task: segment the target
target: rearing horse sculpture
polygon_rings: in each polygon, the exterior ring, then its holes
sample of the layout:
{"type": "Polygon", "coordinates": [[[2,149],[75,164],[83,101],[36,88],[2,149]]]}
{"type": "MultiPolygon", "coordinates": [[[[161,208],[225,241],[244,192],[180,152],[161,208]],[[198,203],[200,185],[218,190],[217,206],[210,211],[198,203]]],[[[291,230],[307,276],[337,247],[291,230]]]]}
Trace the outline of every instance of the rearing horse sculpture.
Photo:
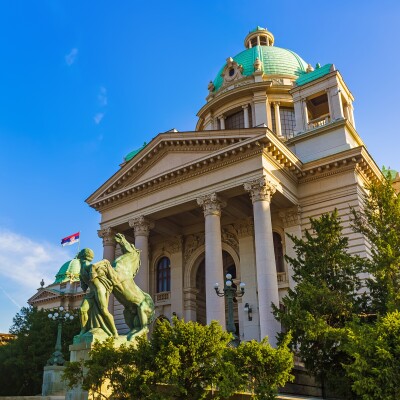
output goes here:
{"type": "Polygon", "coordinates": [[[148,332],[148,325],[154,320],[155,309],[153,301],[149,294],[141,290],[134,281],[134,278],[138,273],[140,266],[140,253],[135,246],[127,241],[123,234],[119,233],[115,235],[115,239],[122,249],[123,254],[111,264],[115,272],[113,278],[113,287],[112,292],[116,298],[124,307],[124,315],[125,321],[130,330],[126,339],[130,340],[134,337],[148,332]]]}

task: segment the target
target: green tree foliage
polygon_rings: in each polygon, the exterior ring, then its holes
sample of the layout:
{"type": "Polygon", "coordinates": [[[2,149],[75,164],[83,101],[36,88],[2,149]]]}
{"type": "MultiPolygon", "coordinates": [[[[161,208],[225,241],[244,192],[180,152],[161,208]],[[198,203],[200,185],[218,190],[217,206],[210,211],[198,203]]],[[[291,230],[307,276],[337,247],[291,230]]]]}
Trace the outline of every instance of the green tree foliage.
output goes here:
{"type": "MultiPolygon", "coordinates": [[[[57,333],[57,323],[47,317],[49,311],[43,310],[39,311],[35,308],[29,307],[24,307],[14,318],[10,333],[17,335],[16,339],[10,343],[0,347],[0,395],[36,395],[41,393],[43,374],[43,369],[54,350],[57,333]]],[[[79,330],[79,322],[77,317],[75,320],[66,322],[63,331],[63,353],[65,358],[69,359],[68,345],[72,343],[72,338],[79,330]]]]}
{"type": "Polygon", "coordinates": [[[235,354],[235,361],[238,371],[242,378],[242,386],[249,388],[255,399],[271,400],[276,398],[278,387],[282,387],[289,381],[293,380],[294,376],[290,372],[293,367],[293,355],[288,346],[291,339],[291,335],[287,334],[276,350],[268,343],[268,338],[265,338],[260,342],[253,340],[249,342],[244,342],[239,345],[235,354]]]}
{"type": "Polygon", "coordinates": [[[358,277],[359,267],[359,259],[348,254],[348,239],[342,235],[342,229],[336,209],[333,213],[324,214],[319,218],[310,220],[312,230],[305,230],[304,238],[290,237],[294,243],[297,257],[293,258],[286,257],[287,261],[292,264],[296,286],[283,300],[284,309],[274,308],[275,317],[282,323],[284,327],[291,330],[293,336],[292,343],[293,349],[297,351],[309,372],[313,374],[321,383],[324,391],[325,386],[345,389],[351,387],[346,379],[342,364],[349,358],[343,351],[340,345],[345,339],[343,331],[346,321],[351,320],[357,311],[358,301],[356,293],[360,286],[360,281],[358,277]]]}
{"type": "MultiPolygon", "coordinates": [[[[253,385],[256,393],[267,393],[267,385],[273,393],[278,385],[284,385],[289,378],[292,365],[292,357],[286,345],[277,350],[273,349],[264,341],[260,344],[251,342],[248,346],[242,344],[238,349],[230,347],[231,336],[215,321],[207,326],[192,322],[185,322],[175,318],[172,325],[167,321],[157,323],[149,341],[140,337],[135,346],[126,346],[114,347],[112,340],[95,344],[90,354],[90,359],[82,363],[69,363],[65,375],[71,386],[81,383],[84,389],[105,395],[104,387],[108,386],[108,396],[117,399],[189,399],[203,399],[207,397],[208,389],[212,391],[215,399],[230,397],[237,389],[250,386],[248,379],[253,379],[257,382],[253,385]],[[258,368],[251,367],[251,357],[257,357],[258,368]],[[273,374],[266,378],[267,371],[273,374]],[[83,376],[84,369],[88,372],[83,376]]],[[[274,397],[257,397],[268,399],[274,397]]]]}
{"type": "Polygon", "coordinates": [[[352,209],[353,217],[353,227],[355,231],[364,234],[371,246],[371,259],[364,259],[363,271],[374,276],[370,279],[366,279],[369,290],[369,312],[383,314],[396,310],[400,310],[400,196],[396,195],[390,178],[381,182],[372,184],[367,187],[367,193],[364,199],[364,207],[360,210],[352,209]]]}
{"type": "Polygon", "coordinates": [[[349,340],[346,345],[346,349],[354,358],[354,362],[345,367],[348,374],[354,381],[353,385],[353,389],[362,400],[395,400],[400,398],[400,311],[395,311],[385,315],[373,324],[362,324],[355,322],[349,326],[348,331],[349,340]]]}

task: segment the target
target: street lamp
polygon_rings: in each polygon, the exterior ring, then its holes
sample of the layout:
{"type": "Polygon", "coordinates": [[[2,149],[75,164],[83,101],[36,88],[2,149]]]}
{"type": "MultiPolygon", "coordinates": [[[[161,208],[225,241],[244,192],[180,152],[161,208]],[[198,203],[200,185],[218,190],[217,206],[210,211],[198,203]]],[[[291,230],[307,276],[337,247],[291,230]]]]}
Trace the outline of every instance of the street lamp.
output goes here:
{"type": "Polygon", "coordinates": [[[231,343],[235,346],[239,345],[240,340],[236,333],[236,328],[234,322],[233,308],[233,304],[237,297],[242,297],[245,292],[245,283],[241,282],[239,286],[239,292],[233,287],[232,276],[230,273],[226,274],[226,279],[223,291],[219,291],[219,283],[215,283],[214,287],[216,294],[220,297],[226,297],[228,306],[228,314],[226,330],[234,336],[234,340],[231,343]]]}
{"type": "Polygon", "coordinates": [[[62,330],[62,325],[65,321],[74,319],[74,316],[64,309],[61,305],[59,308],[54,310],[53,312],[48,314],[48,318],[58,322],[57,338],[54,352],[48,361],[46,365],[57,365],[61,366],[64,365],[65,361],[63,357],[62,350],[61,342],[62,330]]]}

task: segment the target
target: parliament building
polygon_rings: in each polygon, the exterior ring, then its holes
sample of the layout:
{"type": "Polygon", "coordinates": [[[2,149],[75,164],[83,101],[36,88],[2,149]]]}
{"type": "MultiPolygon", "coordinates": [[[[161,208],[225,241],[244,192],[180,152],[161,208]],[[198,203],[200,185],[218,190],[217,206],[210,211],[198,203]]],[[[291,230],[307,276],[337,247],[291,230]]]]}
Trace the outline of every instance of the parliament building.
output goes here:
{"type": "MultiPolygon", "coordinates": [[[[170,319],[172,315],[205,324],[217,319],[225,327],[227,312],[225,298],[218,297],[214,288],[216,282],[223,288],[226,273],[232,274],[234,286],[245,282],[245,294],[234,303],[234,316],[237,334],[241,340],[260,339],[268,335],[272,344],[281,327],[272,314],[271,303],[279,305],[281,299],[293,285],[291,266],[285,260],[284,255],[295,256],[293,244],[287,234],[299,237],[309,226],[309,217],[317,217],[326,212],[338,209],[350,246],[349,251],[364,256],[369,251],[364,237],[351,231],[349,220],[350,207],[358,208],[361,204],[365,185],[382,177],[382,173],[368,152],[357,130],[353,108],[354,98],[343,77],[333,64],[312,66],[293,51],[274,46],[275,36],[265,28],[257,27],[244,38],[244,49],[236,55],[229,55],[214,80],[209,83],[206,102],[199,111],[195,130],[183,132],[173,130],[157,135],[145,146],[128,154],[117,172],[107,180],[85,201],[101,215],[99,235],[103,241],[105,259],[113,260],[121,253],[113,237],[119,231],[141,251],[141,267],[135,282],[154,299],[157,317],[170,319]]],[[[111,306],[119,333],[126,332],[121,305],[113,298],[111,306]]]]}

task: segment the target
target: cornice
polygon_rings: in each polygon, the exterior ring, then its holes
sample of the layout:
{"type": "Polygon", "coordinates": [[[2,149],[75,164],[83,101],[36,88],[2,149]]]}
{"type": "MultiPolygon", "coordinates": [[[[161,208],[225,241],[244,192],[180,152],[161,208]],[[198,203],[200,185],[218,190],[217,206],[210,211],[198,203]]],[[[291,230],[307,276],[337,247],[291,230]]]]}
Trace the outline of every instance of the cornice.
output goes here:
{"type": "Polygon", "coordinates": [[[120,165],[122,167],[91,195],[85,201],[90,204],[95,200],[105,195],[122,188],[136,174],[142,174],[158,159],[168,150],[172,149],[176,151],[212,151],[219,148],[226,147],[232,144],[258,135],[261,129],[252,129],[245,132],[238,130],[192,132],[161,133],[155,138],[139,153],[132,159],[120,165]]]}
{"type": "Polygon", "coordinates": [[[299,179],[299,183],[304,183],[320,179],[351,170],[355,170],[363,177],[366,182],[373,182],[382,179],[382,174],[366,150],[362,145],[358,147],[317,160],[309,162],[303,165],[303,168],[300,174],[298,174],[299,179]]]}
{"type": "MultiPolygon", "coordinates": [[[[110,191],[110,187],[113,188],[114,184],[109,185],[109,189],[105,190],[100,197],[94,199],[88,204],[97,210],[102,211],[129,201],[134,197],[137,198],[161,189],[172,184],[177,184],[200,175],[205,174],[211,171],[263,153],[273,158],[282,168],[286,168],[294,177],[301,172],[301,163],[298,159],[272,132],[265,130],[262,134],[245,139],[239,138],[217,138],[209,140],[226,140],[226,144],[231,143],[231,144],[203,157],[143,181],[137,182],[130,186],[110,191]]],[[[120,176],[119,181],[121,186],[124,179],[120,176]]],[[[129,170],[125,170],[125,174],[129,174],[129,170]]],[[[136,167],[132,165],[131,169],[136,167]]]]}

